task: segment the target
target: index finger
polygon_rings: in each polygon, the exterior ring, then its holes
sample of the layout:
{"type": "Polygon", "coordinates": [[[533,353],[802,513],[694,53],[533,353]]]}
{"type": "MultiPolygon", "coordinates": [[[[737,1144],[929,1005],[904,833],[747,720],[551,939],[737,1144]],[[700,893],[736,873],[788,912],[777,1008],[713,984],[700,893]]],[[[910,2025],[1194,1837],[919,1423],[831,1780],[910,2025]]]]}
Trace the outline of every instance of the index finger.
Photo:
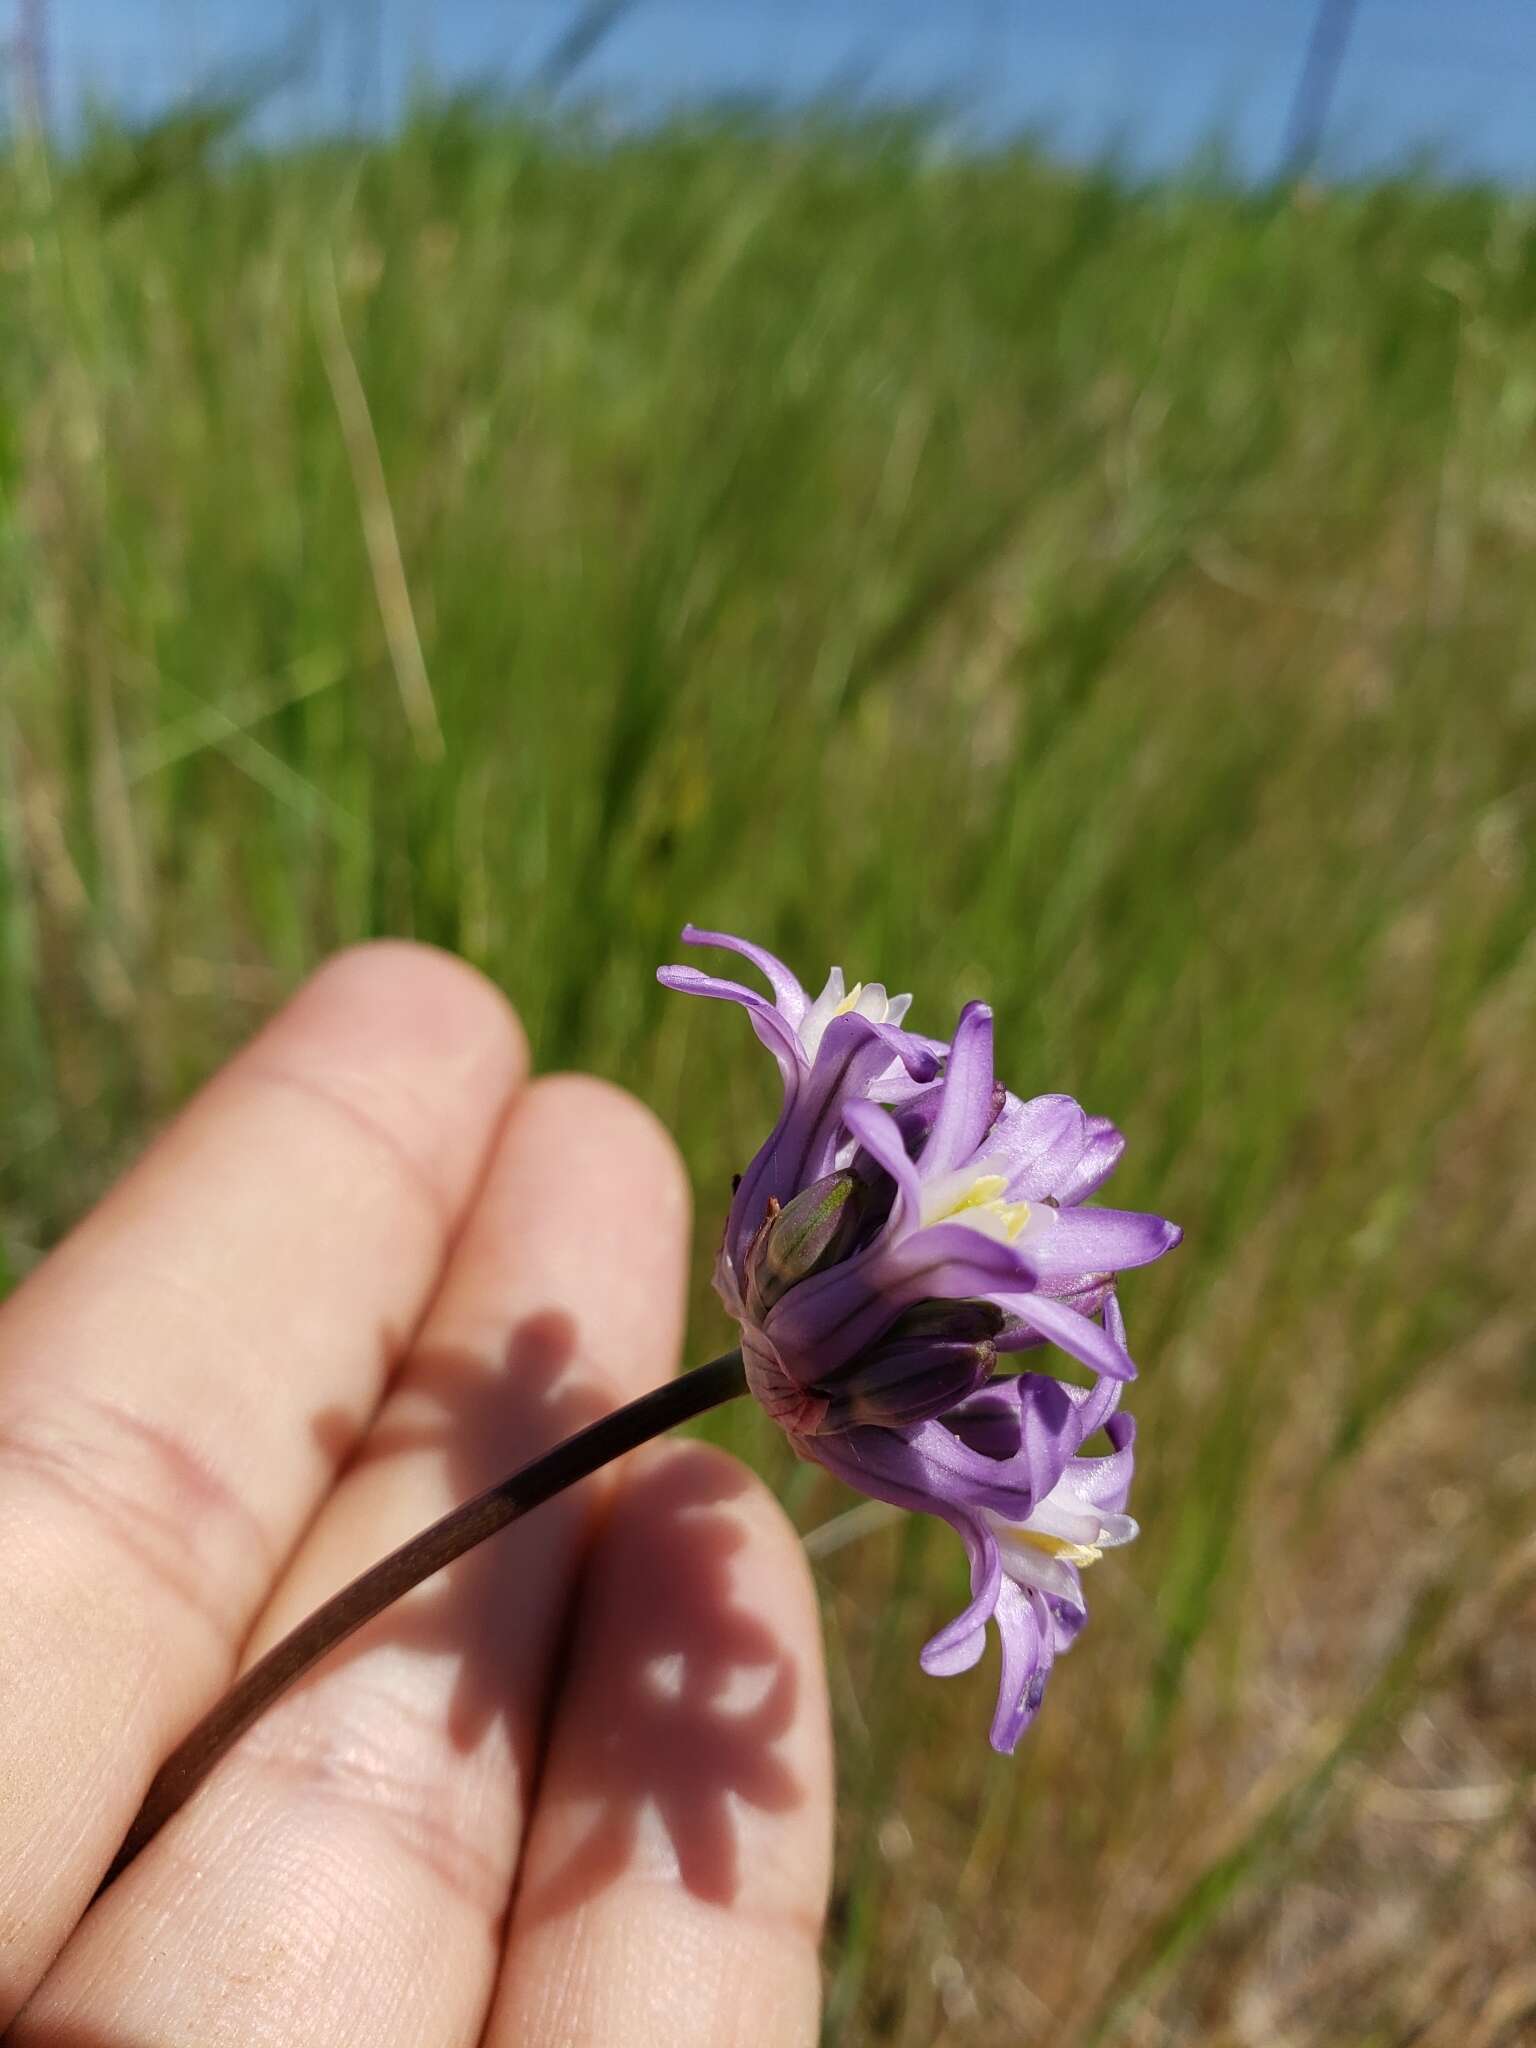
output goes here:
{"type": "Polygon", "coordinates": [[[0,1788],[0,2032],[37,1981],[100,1880],[160,1759],[228,1680],[243,1636],[424,1312],[525,1061],[522,1036],[505,1001],[471,969],[421,947],[389,944],[359,949],[330,962],[210,1085],[0,1314],[0,1788]]]}

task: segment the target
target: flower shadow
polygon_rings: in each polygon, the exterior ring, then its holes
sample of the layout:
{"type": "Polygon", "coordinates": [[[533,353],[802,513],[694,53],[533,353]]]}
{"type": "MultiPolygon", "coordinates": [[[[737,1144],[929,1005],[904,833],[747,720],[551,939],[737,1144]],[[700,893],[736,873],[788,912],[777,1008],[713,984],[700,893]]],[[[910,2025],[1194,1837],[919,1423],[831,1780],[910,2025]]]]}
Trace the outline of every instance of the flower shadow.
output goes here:
{"type": "Polygon", "coordinates": [[[794,1722],[798,1685],[795,1667],[772,1628],[741,1601],[737,1561],[749,1539],[736,1507],[749,1493],[749,1477],[716,1452],[687,1451],[653,1461],[632,1480],[614,1511],[588,1593],[583,1633],[572,1649],[571,1715],[559,1725],[552,1753],[561,1851],[519,1899],[520,1926],[571,1913],[632,1867],[669,1864],[686,1888],[702,1900],[729,1905],[740,1890],[740,1820],[743,1809],[780,1814],[802,1803],[803,1787],[778,1750],[794,1722]]]}
{"type": "MultiPolygon", "coordinates": [[[[747,1539],[737,1511],[752,1482],[723,1455],[700,1450],[651,1457],[624,1476],[610,1516],[598,1525],[597,1548],[583,1559],[580,1488],[557,1498],[462,1558],[329,1656],[315,1676],[367,1651],[382,1629],[392,1644],[455,1660],[446,1731],[457,1750],[473,1752],[500,1722],[525,1783],[580,1803],[585,1825],[552,1874],[540,1877],[518,1904],[521,1923],[571,1910],[663,1840],[683,1883],[700,1898],[728,1904],[739,1888],[738,1807],[785,1811],[803,1797],[799,1783],[775,1750],[794,1719],[796,1669],[772,1630],[739,1600],[735,1560],[747,1539]],[[553,1648],[554,1678],[542,1703],[531,1667],[553,1648]]],[[[581,1367],[576,1326],[562,1310],[526,1316],[511,1333],[499,1365],[453,1350],[419,1356],[416,1383],[431,1392],[399,1402],[369,1435],[351,1470],[400,1456],[443,1458],[453,1499],[464,1500],[611,1408],[611,1395],[581,1367]]]]}
{"type": "MultiPolygon", "coordinates": [[[[798,1685],[794,1660],[770,1624],[749,1603],[748,1475],[717,1451],[679,1445],[645,1455],[625,1477],[583,1560],[576,1493],[549,1502],[438,1575],[324,1659],[306,1686],[385,1640],[451,1664],[446,1729],[455,1748],[468,1752],[501,1733],[545,1812],[534,1819],[543,1850],[522,1879],[517,1908],[519,1930],[578,1909],[631,1869],[667,1867],[693,1896],[726,1905],[739,1896],[750,1814],[792,1811],[807,1795],[780,1749],[794,1722],[798,1685]],[[552,1646],[556,1651],[547,1700],[541,1700],[538,1664],[552,1646]]],[[[524,1317],[492,1366],[470,1351],[418,1354],[412,1387],[375,1425],[348,1469],[356,1475],[388,1458],[440,1460],[454,1500],[465,1499],[609,1409],[612,1397],[581,1362],[575,1323],[561,1311],[524,1317]]],[[[150,2048],[150,2035],[130,2023],[100,2024],[67,2013],[32,2023],[36,2048],[150,2048]]],[[[444,1880],[480,1894],[462,1844],[435,1841],[419,1815],[402,1817],[402,1846],[435,1862],[444,1880]]],[[[316,1441],[340,1456],[348,1433],[344,1418],[321,1411],[311,1421],[316,1441]]]]}

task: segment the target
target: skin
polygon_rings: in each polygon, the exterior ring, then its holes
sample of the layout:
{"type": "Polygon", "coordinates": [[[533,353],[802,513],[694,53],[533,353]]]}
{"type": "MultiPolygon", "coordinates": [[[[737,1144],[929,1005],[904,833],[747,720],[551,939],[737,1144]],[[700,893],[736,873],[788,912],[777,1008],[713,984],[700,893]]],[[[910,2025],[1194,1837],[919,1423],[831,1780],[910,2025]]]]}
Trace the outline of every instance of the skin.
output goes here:
{"type": "Polygon", "coordinates": [[[110,1890],[92,1898],[160,1760],[246,1664],[323,1598],[397,1542],[540,1449],[673,1371],[680,1347],[689,1204],[681,1163],[655,1119],[623,1093],[581,1076],[528,1080],[523,1035],[501,995],[462,964],[423,948],[383,943],[333,959],[212,1083],[0,1312],[0,2025],[16,2048],[216,2048],[216,2044],[528,2048],[810,2048],[818,2023],[817,1947],[828,1880],[831,1770],[817,1614],[799,1546],[773,1499],[734,1461],[691,1442],[654,1445],[538,1511],[382,1615],[279,1703],[110,1890]]]}

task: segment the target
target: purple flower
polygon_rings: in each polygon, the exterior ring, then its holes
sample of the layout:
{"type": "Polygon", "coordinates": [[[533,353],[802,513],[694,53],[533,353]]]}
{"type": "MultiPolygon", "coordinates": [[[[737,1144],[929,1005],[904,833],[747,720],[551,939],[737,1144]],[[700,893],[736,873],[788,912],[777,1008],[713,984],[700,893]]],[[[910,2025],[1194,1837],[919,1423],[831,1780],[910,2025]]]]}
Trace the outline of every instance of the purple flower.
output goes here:
{"type": "Polygon", "coordinates": [[[733,937],[685,929],[684,938],[741,952],[764,973],[774,997],[679,966],[660,970],[666,986],[740,1003],[779,1065],[785,1095],[776,1127],[738,1182],[717,1263],[716,1287],[741,1328],[749,1385],[798,1448],[867,1494],[947,1518],[965,1540],[972,1565],[972,1605],[923,1652],[926,1669],[948,1674],[979,1657],[988,1619],[997,1621],[1003,1646],[1003,1679],[992,1741],[1009,1750],[1034,1713],[1051,1661],[1084,1621],[1079,1568],[1136,1532],[1123,1510],[1130,1478],[1132,1423],[1116,1411],[1120,1383],[1135,1376],[1112,1287],[1115,1272],[1152,1261],[1179,1241],[1178,1229],[1155,1216],[1081,1205],[1104,1183],[1124,1148],[1119,1132],[1063,1094],[1020,1100],[995,1082],[990,1010],[967,1004],[949,1044],[904,1029],[909,997],[889,998],[879,983],[847,989],[838,968],[814,1002],[778,959],[733,937]],[[1052,1342],[1098,1376],[1088,1391],[1036,1373],[998,1376],[998,1355],[1052,1342]],[[1107,1457],[1083,1458],[1080,1447],[1102,1426],[1112,1446],[1107,1457]]]}
{"type": "Polygon", "coordinates": [[[777,1060],[783,1084],[783,1103],[777,1125],[737,1184],[716,1272],[716,1283],[729,1312],[739,1320],[744,1314],[739,1278],[750,1241],[773,1203],[782,1204],[830,1170],[838,1153],[850,1150],[840,1119],[847,1099],[901,1100],[936,1079],[945,1047],[937,1041],[921,1039],[899,1028],[911,996],[888,997],[882,984],[845,986],[841,970],[834,968],[822,992],[813,1002],[787,967],[764,950],[730,935],[689,927],[682,932],[685,942],[724,948],[742,954],[761,970],[773,990],[773,1002],[740,984],[682,966],[660,968],[657,979],[673,990],[736,1002],[745,1008],[755,1033],[777,1060]]]}
{"type": "MultiPolygon", "coordinates": [[[[956,1529],[968,1552],[973,1599],[963,1612],[925,1645],[920,1662],[931,1675],[951,1676],[971,1668],[982,1655],[988,1621],[996,1624],[1001,1647],[1000,1682],[990,1735],[993,1748],[1009,1754],[1036,1715],[1055,1655],[1069,1647],[1087,1618],[1079,1573],[1105,1550],[1133,1540],[1138,1526],[1124,1513],[1132,1474],[1133,1420],[1116,1410],[1122,1383],[1102,1377],[1091,1391],[1029,1372],[993,1378],[942,1416],[908,1429],[865,1425],[814,1439],[804,1448],[850,1487],[903,1508],[940,1515],[956,1529]],[[1111,1448],[1104,1456],[1082,1456],[1080,1447],[1101,1427],[1111,1448]]],[[[1106,1313],[1118,1320],[1112,1296],[1106,1313]]]]}

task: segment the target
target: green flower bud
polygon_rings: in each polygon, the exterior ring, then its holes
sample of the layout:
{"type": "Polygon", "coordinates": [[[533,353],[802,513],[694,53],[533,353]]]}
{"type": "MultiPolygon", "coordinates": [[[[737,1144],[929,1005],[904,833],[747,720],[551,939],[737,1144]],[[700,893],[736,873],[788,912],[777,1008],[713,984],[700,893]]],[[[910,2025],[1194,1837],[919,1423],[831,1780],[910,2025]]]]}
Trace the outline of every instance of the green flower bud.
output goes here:
{"type": "Polygon", "coordinates": [[[746,1307],[757,1322],[796,1284],[846,1258],[856,1239],[869,1187],[850,1171],[843,1170],[816,1181],[783,1206],[770,1199],[769,1211],[748,1247],[744,1278],[746,1307]]]}

